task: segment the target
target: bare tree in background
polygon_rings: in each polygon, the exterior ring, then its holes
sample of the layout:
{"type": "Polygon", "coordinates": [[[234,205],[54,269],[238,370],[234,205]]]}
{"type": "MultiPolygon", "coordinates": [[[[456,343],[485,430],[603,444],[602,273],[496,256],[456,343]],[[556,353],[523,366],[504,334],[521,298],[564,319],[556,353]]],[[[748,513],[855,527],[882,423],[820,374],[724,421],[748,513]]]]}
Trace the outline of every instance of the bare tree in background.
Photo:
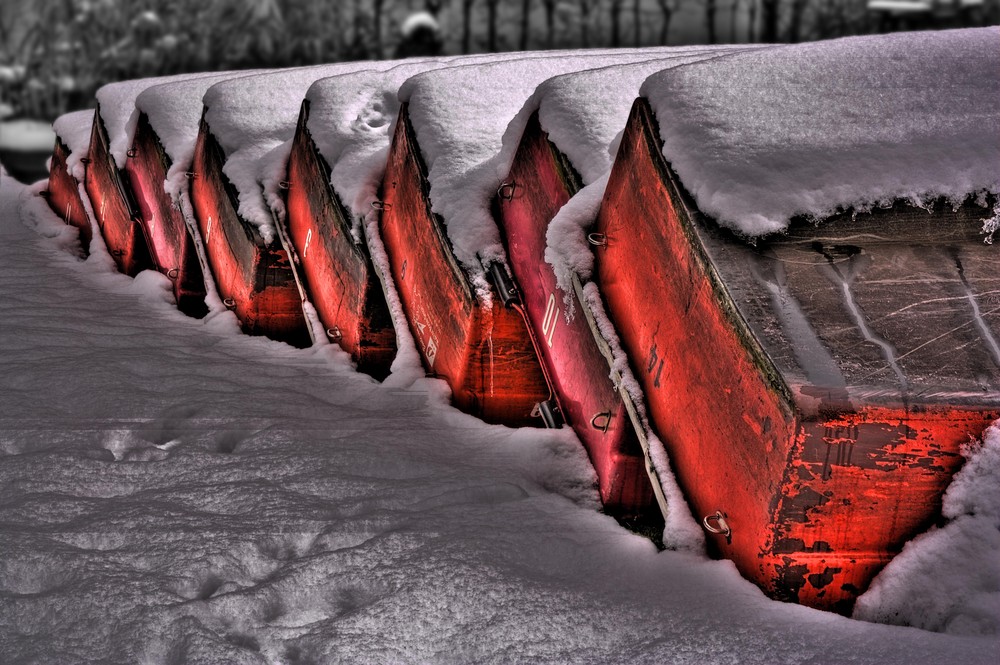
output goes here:
{"type": "Polygon", "coordinates": [[[621,45],[621,14],[624,4],[624,0],[610,0],[610,5],[609,10],[611,22],[611,46],[616,48],[621,45]]]}
{"type": "Polygon", "coordinates": [[[769,43],[778,42],[779,0],[760,0],[761,4],[761,19],[762,23],[761,36],[761,41],[769,43]]]}
{"type": "Polygon", "coordinates": [[[490,52],[495,52],[499,50],[498,45],[497,33],[498,11],[498,6],[499,0],[486,0],[488,13],[487,28],[488,32],[487,49],[490,52]]]}
{"type": "Polygon", "coordinates": [[[471,11],[474,0],[462,0],[462,52],[467,54],[471,52],[471,11]]]}
{"type": "Polygon", "coordinates": [[[659,43],[667,46],[669,38],[669,31],[674,12],[680,7],[681,0],[658,0],[658,4],[661,12],[660,38],[659,43]]]}
{"type": "Polygon", "coordinates": [[[641,10],[642,0],[634,0],[633,7],[634,46],[638,48],[641,44],[641,10]]]}
{"type": "Polygon", "coordinates": [[[546,17],[546,42],[547,48],[551,49],[554,48],[555,42],[555,15],[557,0],[543,0],[546,17]]]}
{"type": "Polygon", "coordinates": [[[747,34],[747,41],[752,43],[756,41],[756,28],[758,8],[758,0],[748,0],[749,4],[747,34]]]}
{"type": "Polygon", "coordinates": [[[585,48],[590,46],[590,34],[589,32],[592,12],[598,0],[579,0],[581,35],[581,45],[585,48]]]}
{"type": "Polygon", "coordinates": [[[381,58],[383,55],[382,30],[382,23],[384,7],[384,0],[372,0],[373,6],[373,17],[372,17],[374,29],[373,28],[374,50],[376,57],[381,58]]]}
{"type": "Polygon", "coordinates": [[[707,42],[710,44],[717,44],[717,39],[715,27],[716,21],[716,13],[717,9],[716,0],[705,0],[705,13],[707,36],[707,42]]]}
{"type": "Polygon", "coordinates": [[[530,18],[531,0],[522,0],[520,19],[520,39],[519,46],[520,50],[524,51],[528,49],[530,18]]]}
{"type": "Polygon", "coordinates": [[[729,38],[729,43],[736,43],[737,39],[736,32],[737,17],[738,11],[741,5],[741,0],[731,0],[730,9],[729,25],[730,29],[729,38]]]}

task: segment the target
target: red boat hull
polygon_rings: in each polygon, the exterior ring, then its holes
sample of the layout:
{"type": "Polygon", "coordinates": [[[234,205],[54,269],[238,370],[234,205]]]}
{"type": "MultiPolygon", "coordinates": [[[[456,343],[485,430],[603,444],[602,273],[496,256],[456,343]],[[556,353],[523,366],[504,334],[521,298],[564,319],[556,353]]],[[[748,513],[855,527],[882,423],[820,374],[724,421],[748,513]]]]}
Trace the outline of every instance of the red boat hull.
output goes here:
{"type": "Polygon", "coordinates": [[[185,313],[198,318],[207,314],[205,282],[193,241],[180,211],[163,188],[171,162],[144,113],[140,114],[132,147],[124,169],[140,214],[139,218],[155,268],[170,278],[178,308],[185,313]]]}
{"type": "Polygon", "coordinates": [[[475,294],[469,279],[455,258],[441,221],[431,212],[426,170],[404,105],[399,116],[383,183],[383,205],[380,228],[391,270],[408,321],[428,373],[445,379],[451,388],[455,406],[486,421],[511,425],[543,424],[533,413],[537,404],[548,399],[549,392],[524,321],[518,313],[501,305],[496,298],[491,306],[475,294]]]}
{"type": "Polygon", "coordinates": [[[234,310],[244,331],[249,334],[262,335],[303,348],[311,344],[301,304],[301,298],[287,254],[276,237],[271,243],[265,242],[256,228],[238,216],[235,191],[222,172],[224,161],[222,149],[212,135],[206,123],[202,120],[194,153],[191,198],[210,267],[220,296],[229,308],[234,310]]]}
{"type": "Polygon", "coordinates": [[[57,137],[51,160],[47,191],[47,198],[50,208],[68,224],[75,227],[79,230],[80,243],[85,256],[89,253],[92,236],[92,229],[80,195],[79,182],[67,171],[67,162],[70,152],[69,148],[57,137]]]}
{"type": "Polygon", "coordinates": [[[659,518],[660,514],[646,468],[643,452],[619,394],[609,376],[609,369],[583,313],[584,305],[570,292],[574,317],[567,321],[563,293],[558,288],[553,267],[545,261],[546,235],[548,224],[558,211],[579,189],[578,178],[569,163],[549,141],[542,130],[536,112],[527,124],[509,174],[494,205],[505,239],[510,265],[519,286],[525,310],[539,348],[539,359],[547,368],[564,418],[581,440],[596,470],[602,501],[608,513],[624,518],[659,518]]]}
{"type": "Polygon", "coordinates": [[[362,244],[356,243],[351,232],[350,216],[330,184],[329,168],[318,151],[307,129],[308,105],[308,100],[303,105],[288,165],[287,224],[299,275],[329,337],[351,355],[359,370],[381,380],[387,376],[396,353],[396,337],[388,307],[369,255],[362,244]]]}
{"type": "MultiPolygon", "coordinates": [[[[734,561],[741,573],[773,597],[846,613],[880,568],[910,539],[939,519],[942,494],[962,461],[959,448],[1000,415],[995,400],[979,403],[965,395],[955,404],[850,405],[831,390],[816,390],[823,400],[817,413],[803,413],[789,383],[760,345],[758,333],[751,332],[739,309],[765,306],[748,296],[733,300],[704,241],[690,204],[661,155],[657,128],[648,104],[639,99],[628,122],[595,230],[607,243],[596,251],[596,274],[606,303],[643,389],[652,423],[667,447],[677,478],[696,515],[710,517],[708,525],[720,530],[719,513],[731,529],[730,539],[712,538],[713,551],[734,561]]],[[[844,334],[844,317],[838,314],[830,324],[829,340],[844,334]]],[[[820,261],[804,267],[801,279],[824,269],[820,261]]],[[[817,283],[816,294],[827,287],[817,283]]]]}
{"type": "Polygon", "coordinates": [[[109,148],[109,139],[98,109],[95,113],[89,152],[90,161],[86,167],[85,187],[93,208],[97,223],[108,250],[118,268],[124,275],[135,276],[139,271],[154,268],[139,216],[126,185],[109,148]]]}

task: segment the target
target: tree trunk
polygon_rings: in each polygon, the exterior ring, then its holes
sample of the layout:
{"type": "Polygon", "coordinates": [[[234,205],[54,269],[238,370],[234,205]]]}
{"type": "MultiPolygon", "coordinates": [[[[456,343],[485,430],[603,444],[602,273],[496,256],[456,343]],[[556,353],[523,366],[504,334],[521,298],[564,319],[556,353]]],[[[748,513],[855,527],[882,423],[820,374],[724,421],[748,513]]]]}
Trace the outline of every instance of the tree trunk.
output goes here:
{"type": "Polygon", "coordinates": [[[634,46],[638,48],[641,44],[641,21],[640,12],[642,0],[634,0],[633,7],[633,17],[634,39],[634,46]]]}
{"type": "Polygon", "coordinates": [[[580,0],[581,22],[581,43],[582,47],[586,48],[590,46],[589,41],[589,29],[591,6],[591,0],[580,0]]]}
{"type": "Polygon", "coordinates": [[[757,19],[758,0],[749,0],[749,8],[747,32],[747,40],[749,43],[753,43],[757,41],[756,25],[757,19]]]}
{"type": "Polygon", "coordinates": [[[383,57],[382,38],[382,23],[384,4],[384,0],[374,0],[373,5],[373,30],[374,50],[376,58],[380,59],[383,57]]]}
{"type": "Polygon", "coordinates": [[[779,0],[761,0],[762,29],[761,40],[768,43],[776,43],[778,40],[778,20],[779,0]]]}
{"type": "Polygon", "coordinates": [[[546,21],[547,39],[546,37],[547,48],[552,49],[555,45],[555,18],[556,0],[544,0],[544,3],[546,15],[546,21]]]}
{"type": "Polygon", "coordinates": [[[498,0],[487,0],[488,18],[488,43],[487,50],[494,53],[498,51],[497,38],[497,10],[498,0]]]}
{"type": "Polygon", "coordinates": [[[522,0],[520,36],[520,42],[519,46],[521,51],[528,50],[529,37],[530,17],[531,0],[522,0]]]}
{"type": "Polygon", "coordinates": [[[736,28],[737,16],[740,4],[740,0],[732,0],[730,8],[730,22],[729,43],[736,43],[737,38],[736,35],[736,28]]]}
{"type": "Polygon", "coordinates": [[[462,0],[462,23],[463,27],[462,40],[462,49],[463,53],[467,54],[471,52],[471,12],[473,0],[462,0]]]}
{"type": "Polygon", "coordinates": [[[660,43],[662,45],[667,45],[669,40],[669,30],[672,18],[673,9],[672,0],[658,0],[661,12],[660,43]]]}
{"type": "Polygon", "coordinates": [[[716,0],[705,0],[707,36],[707,40],[709,44],[717,44],[717,39],[715,27],[717,6],[716,5],[716,0]]]}
{"type": "Polygon", "coordinates": [[[609,8],[611,23],[611,47],[616,48],[621,45],[621,18],[622,0],[612,0],[609,8]]]}

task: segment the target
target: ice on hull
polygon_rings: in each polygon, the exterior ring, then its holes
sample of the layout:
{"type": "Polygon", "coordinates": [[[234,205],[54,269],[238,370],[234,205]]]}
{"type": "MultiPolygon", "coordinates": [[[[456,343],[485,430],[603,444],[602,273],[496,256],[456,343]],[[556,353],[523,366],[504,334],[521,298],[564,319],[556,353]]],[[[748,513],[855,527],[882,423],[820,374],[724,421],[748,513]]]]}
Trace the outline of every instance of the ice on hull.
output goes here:
{"type": "Polygon", "coordinates": [[[659,520],[661,516],[646,469],[646,460],[619,393],[609,376],[609,367],[598,347],[583,311],[586,306],[571,293],[573,313],[568,317],[563,292],[558,289],[553,268],[545,260],[547,226],[558,210],[580,189],[579,179],[569,162],[549,140],[540,125],[537,111],[529,119],[519,143],[510,172],[497,194],[494,207],[513,273],[519,288],[528,322],[538,343],[540,361],[547,368],[563,418],[581,440],[596,470],[602,502],[608,512],[624,519],[659,520]]]}
{"type": "Polygon", "coordinates": [[[140,220],[154,267],[170,279],[178,308],[184,313],[197,317],[207,314],[205,281],[192,238],[181,212],[166,192],[164,185],[171,162],[145,114],[140,114],[136,127],[133,142],[124,169],[140,215],[140,220]]]}
{"type": "Polygon", "coordinates": [[[330,183],[330,169],[316,147],[307,128],[309,105],[308,99],[303,104],[288,164],[287,214],[286,221],[298,274],[328,336],[352,356],[359,370],[379,379],[386,378],[396,353],[396,337],[389,309],[367,250],[352,234],[350,216],[330,183]]]}
{"type": "Polygon", "coordinates": [[[268,243],[261,235],[257,227],[241,218],[237,211],[236,192],[222,171],[224,159],[222,150],[207,124],[202,119],[195,150],[190,192],[199,230],[219,295],[227,306],[234,311],[244,331],[249,334],[262,335],[297,346],[308,346],[311,342],[302,308],[301,298],[288,255],[276,236],[268,243]]]}
{"type": "Polygon", "coordinates": [[[994,342],[1000,335],[1000,313],[985,306],[983,294],[1000,288],[993,252],[981,242],[979,209],[890,210],[792,227],[789,234],[749,245],[705,222],[676,180],[662,156],[656,119],[642,98],[633,107],[596,226],[596,278],[645,394],[652,425],[665,443],[677,478],[695,513],[715,535],[710,546],[773,597],[846,613],[880,568],[912,538],[939,518],[942,494],[962,461],[959,449],[1000,415],[1000,361],[994,342]]]}
{"type": "Polygon", "coordinates": [[[489,422],[512,425],[543,424],[536,407],[551,396],[522,317],[503,305],[496,294],[489,303],[474,289],[468,275],[457,262],[441,222],[431,210],[426,170],[404,105],[398,118],[382,188],[380,231],[389,260],[391,275],[427,371],[446,380],[452,391],[454,405],[489,422]]]}

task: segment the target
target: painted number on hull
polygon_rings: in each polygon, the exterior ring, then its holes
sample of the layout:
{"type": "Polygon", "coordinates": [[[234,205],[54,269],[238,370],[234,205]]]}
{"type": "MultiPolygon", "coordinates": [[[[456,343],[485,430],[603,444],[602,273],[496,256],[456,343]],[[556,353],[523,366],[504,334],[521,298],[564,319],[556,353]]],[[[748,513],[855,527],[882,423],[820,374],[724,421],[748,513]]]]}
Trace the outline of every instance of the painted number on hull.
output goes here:
{"type": "Polygon", "coordinates": [[[559,312],[554,294],[550,293],[542,323],[542,331],[549,347],[551,348],[553,343],[553,338],[559,312]]]}
{"type": "Polygon", "coordinates": [[[308,229],[302,255],[304,259],[307,254],[309,247],[313,234],[312,229],[308,229]]]}
{"type": "Polygon", "coordinates": [[[664,360],[659,358],[656,344],[655,342],[650,351],[649,359],[647,365],[647,373],[653,376],[654,387],[660,388],[660,380],[664,365],[664,360]]]}

